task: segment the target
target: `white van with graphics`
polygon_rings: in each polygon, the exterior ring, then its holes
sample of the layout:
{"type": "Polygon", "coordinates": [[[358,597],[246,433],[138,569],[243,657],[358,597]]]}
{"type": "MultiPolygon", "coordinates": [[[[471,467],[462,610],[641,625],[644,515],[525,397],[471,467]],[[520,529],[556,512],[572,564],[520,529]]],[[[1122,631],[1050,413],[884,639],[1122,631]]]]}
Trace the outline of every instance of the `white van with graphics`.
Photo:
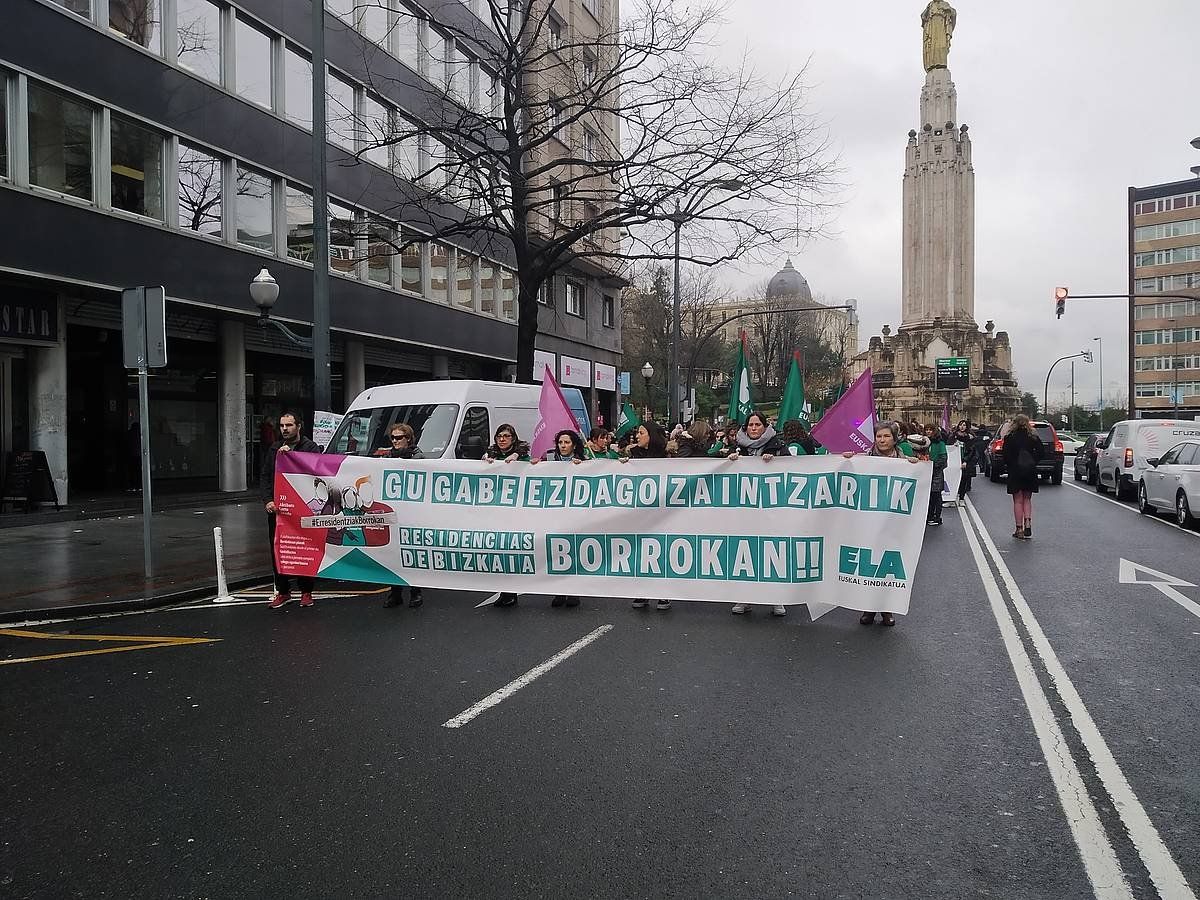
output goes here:
{"type": "Polygon", "coordinates": [[[1096,488],[1099,493],[1106,493],[1112,488],[1121,499],[1133,497],[1144,472],[1148,467],[1145,460],[1162,456],[1169,449],[1184,440],[1200,439],[1200,422],[1168,419],[1133,419],[1120,422],[1113,426],[1105,440],[1105,447],[1097,456],[1098,478],[1096,488]]]}
{"type": "MultiPolygon", "coordinates": [[[[448,458],[480,459],[491,444],[495,429],[502,423],[512,424],[522,441],[529,442],[539,419],[538,405],[542,386],[470,380],[439,380],[378,386],[366,390],[354,399],[325,452],[368,457],[381,450],[390,449],[388,434],[392,425],[404,423],[413,428],[421,455],[426,458],[448,458]]],[[[562,387],[563,394],[586,438],[591,423],[579,388],[562,387]]]]}

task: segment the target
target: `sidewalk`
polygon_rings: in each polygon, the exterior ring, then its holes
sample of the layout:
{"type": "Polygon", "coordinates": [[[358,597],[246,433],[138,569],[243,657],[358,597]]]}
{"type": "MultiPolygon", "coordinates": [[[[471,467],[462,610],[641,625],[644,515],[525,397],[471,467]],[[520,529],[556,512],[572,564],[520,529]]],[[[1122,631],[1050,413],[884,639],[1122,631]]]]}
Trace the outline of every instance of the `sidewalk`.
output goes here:
{"type": "Polygon", "coordinates": [[[46,616],[69,615],[98,611],[93,607],[151,605],[178,594],[180,600],[207,592],[216,593],[216,568],[212,528],[222,527],[227,577],[231,585],[255,579],[266,583],[271,577],[266,516],[259,501],[165,511],[153,514],[154,578],[148,582],[144,580],[142,516],[131,515],[93,520],[80,520],[0,530],[0,621],[46,616]]]}

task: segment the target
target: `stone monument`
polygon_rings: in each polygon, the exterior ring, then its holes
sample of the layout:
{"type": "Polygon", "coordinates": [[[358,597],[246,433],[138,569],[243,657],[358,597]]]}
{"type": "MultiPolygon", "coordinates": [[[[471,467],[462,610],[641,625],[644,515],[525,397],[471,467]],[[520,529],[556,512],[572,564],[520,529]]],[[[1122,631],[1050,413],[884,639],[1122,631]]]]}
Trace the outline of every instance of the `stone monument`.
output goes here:
{"type": "Polygon", "coordinates": [[[944,0],[932,0],[921,15],[925,80],[920,99],[921,131],[909,131],[903,185],[902,290],[901,325],[895,335],[887,325],[851,363],[851,373],[856,376],[869,366],[873,371],[880,414],[887,418],[938,421],[947,398],[951,401],[952,417],[991,424],[1019,411],[1020,394],[1013,376],[1008,335],[989,322],[981,333],[974,316],[974,175],[968,126],[957,124],[957,94],[948,66],[950,45],[957,22],[956,11],[944,0]],[[969,358],[971,386],[964,390],[938,392],[934,376],[937,358],[969,358]]]}

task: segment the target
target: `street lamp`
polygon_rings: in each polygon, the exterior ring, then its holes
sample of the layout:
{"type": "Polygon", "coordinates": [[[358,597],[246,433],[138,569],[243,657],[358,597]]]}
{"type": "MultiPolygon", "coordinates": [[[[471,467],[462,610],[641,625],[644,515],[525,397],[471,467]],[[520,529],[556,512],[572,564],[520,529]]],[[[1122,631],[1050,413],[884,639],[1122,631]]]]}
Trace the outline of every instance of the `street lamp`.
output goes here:
{"type": "Polygon", "coordinates": [[[652,418],[653,412],[650,390],[650,383],[654,373],[654,368],[648,360],[641,368],[641,373],[644,380],[646,395],[646,419],[652,418]]]}
{"type": "Polygon", "coordinates": [[[296,334],[281,322],[270,317],[270,312],[278,298],[280,287],[265,266],[249,283],[249,292],[252,300],[259,310],[258,324],[264,328],[269,325],[281,332],[293,345],[308,351],[313,350],[313,340],[296,334]]]}
{"type": "Polygon", "coordinates": [[[1050,367],[1047,373],[1044,389],[1044,395],[1043,412],[1047,417],[1049,416],[1048,405],[1048,386],[1051,375],[1058,363],[1068,360],[1072,360],[1078,358],[1083,358],[1086,362],[1090,363],[1094,360],[1090,351],[1080,351],[1079,353],[1067,355],[1056,360],[1050,367]]]}
{"type": "Polygon", "coordinates": [[[1103,400],[1103,368],[1102,341],[1102,337],[1093,337],[1093,342],[1098,342],[1098,365],[1099,373],[1098,410],[1100,418],[1100,430],[1103,430],[1104,421],[1103,416],[1104,405],[1103,400]]]}
{"type": "MultiPolygon", "coordinates": [[[[681,256],[681,230],[684,223],[695,217],[694,210],[681,209],[677,198],[673,212],[666,217],[674,224],[674,276],[672,314],[672,324],[668,370],[668,397],[667,406],[668,428],[673,425],[676,417],[682,419],[680,370],[681,340],[680,308],[681,304],[680,274],[681,256]]],[[[743,192],[748,185],[738,179],[718,180],[709,186],[711,190],[735,193],[743,192]]]]}

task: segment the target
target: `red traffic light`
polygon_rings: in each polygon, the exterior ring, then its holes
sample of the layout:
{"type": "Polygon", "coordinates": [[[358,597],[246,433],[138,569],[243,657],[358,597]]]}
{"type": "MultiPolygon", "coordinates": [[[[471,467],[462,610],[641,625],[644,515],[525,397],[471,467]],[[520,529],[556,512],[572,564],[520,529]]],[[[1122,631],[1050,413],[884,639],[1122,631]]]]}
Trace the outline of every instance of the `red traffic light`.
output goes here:
{"type": "Polygon", "coordinates": [[[1069,294],[1068,287],[1056,287],[1054,293],[1056,304],[1056,317],[1061,318],[1065,311],[1066,300],[1069,294]]]}

